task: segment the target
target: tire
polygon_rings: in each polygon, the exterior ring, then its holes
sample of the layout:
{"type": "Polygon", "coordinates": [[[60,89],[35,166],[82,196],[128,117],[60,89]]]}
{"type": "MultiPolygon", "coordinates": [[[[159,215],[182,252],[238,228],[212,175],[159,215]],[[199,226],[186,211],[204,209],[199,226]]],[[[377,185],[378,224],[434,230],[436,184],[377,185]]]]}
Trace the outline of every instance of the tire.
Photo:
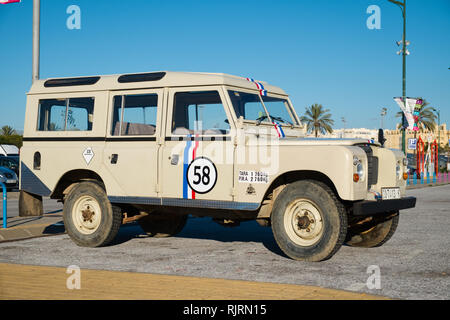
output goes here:
{"type": "Polygon", "coordinates": [[[173,236],[181,232],[185,225],[187,220],[187,215],[183,215],[167,213],[163,212],[154,212],[138,220],[140,226],[148,236],[157,238],[168,237],[173,236]]]}
{"type": "Polygon", "coordinates": [[[85,247],[100,247],[109,244],[116,236],[122,222],[122,213],[120,208],[111,205],[108,199],[105,191],[98,183],[92,182],[82,182],[73,187],[65,199],[63,213],[65,228],[70,237],[77,245],[85,247]]]}
{"type": "Polygon", "coordinates": [[[325,184],[321,182],[310,180],[302,180],[290,184],[284,188],[275,201],[271,217],[272,228],[275,240],[282,251],[289,257],[295,260],[304,261],[311,261],[315,262],[329,259],[337,252],[345,240],[347,228],[347,217],[345,209],[331,189],[325,184]]]}
{"type": "Polygon", "coordinates": [[[394,216],[390,215],[388,217],[378,218],[374,218],[370,221],[366,223],[362,224],[349,228],[347,238],[345,244],[355,247],[362,247],[366,248],[382,246],[384,244],[392,237],[396,230],[399,222],[399,215],[397,211],[394,216]]]}

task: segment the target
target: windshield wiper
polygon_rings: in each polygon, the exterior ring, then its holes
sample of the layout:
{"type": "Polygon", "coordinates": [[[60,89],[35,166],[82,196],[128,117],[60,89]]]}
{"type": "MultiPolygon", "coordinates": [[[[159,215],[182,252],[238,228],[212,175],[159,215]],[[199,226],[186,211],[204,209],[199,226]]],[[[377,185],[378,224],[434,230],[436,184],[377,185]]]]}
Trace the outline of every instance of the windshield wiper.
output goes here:
{"type": "Polygon", "coordinates": [[[291,130],[294,126],[294,124],[286,120],[281,117],[273,116],[270,117],[274,120],[281,121],[281,122],[289,124],[291,126],[291,130]]]}
{"type": "Polygon", "coordinates": [[[263,120],[267,119],[269,117],[266,115],[264,115],[256,119],[256,125],[259,126],[263,120]]]}

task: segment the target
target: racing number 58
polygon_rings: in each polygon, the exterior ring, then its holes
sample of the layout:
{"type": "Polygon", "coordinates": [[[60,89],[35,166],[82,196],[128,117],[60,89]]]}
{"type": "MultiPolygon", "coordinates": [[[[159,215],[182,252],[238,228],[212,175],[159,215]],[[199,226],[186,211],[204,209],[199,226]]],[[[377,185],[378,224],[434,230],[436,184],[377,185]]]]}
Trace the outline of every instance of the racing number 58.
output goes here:
{"type": "Polygon", "coordinates": [[[188,168],[187,173],[187,180],[189,185],[191,189],[198,193],[206,193],[213,189],[215,185],[217,178],[217,170],[213,162],[207,158],[203,157],[198,157],[192,161],[188,168]]]}
{"type": "Polygon", "coordinates": [[[202,166],[195,166],[194,169],[194,177],[195,175],[198,179],[193,181],[193,184],[197,185],[201,183],[205,185],[208,185],[210,181],[210,167],[206,166],[200,167],[202,166]],[[200,171],[201,173],[198,172],[200,171]]]}

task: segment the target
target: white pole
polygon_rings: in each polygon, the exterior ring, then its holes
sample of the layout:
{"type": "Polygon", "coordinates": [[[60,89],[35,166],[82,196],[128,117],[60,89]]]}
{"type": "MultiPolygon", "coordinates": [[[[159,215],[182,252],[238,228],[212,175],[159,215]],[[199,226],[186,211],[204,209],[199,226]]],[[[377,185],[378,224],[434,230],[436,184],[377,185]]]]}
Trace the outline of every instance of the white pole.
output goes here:
{"type": "Polygon", "coordinates": [[[39,79],[40,75],[40,18],[40,0],[33,0],[33,47],[32,78],[33,82],[39,79]]]}

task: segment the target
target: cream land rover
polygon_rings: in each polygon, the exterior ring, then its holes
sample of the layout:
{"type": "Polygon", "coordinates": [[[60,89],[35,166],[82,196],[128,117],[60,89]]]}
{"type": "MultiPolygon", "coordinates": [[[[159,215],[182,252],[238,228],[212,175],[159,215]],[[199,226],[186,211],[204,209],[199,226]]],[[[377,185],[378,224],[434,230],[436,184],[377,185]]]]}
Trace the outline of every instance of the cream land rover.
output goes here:
{"type": "Polygon", "coordinates": [[[168,72],[149,73],[40,80],[35,82],[27,96],[24,141],[21,151],[20,216],[42,214],[42,196],[63,201],[65,228],[72,240],[80,246],[96,247],[106,245],[112,241],[123,223],[137,220],[145,232],[152,236],[170,236],[182,231],[188,215],[212,217],[215,221],[227,226],[233,226],[247,220],[257,220],[261,225],[272,227],[275,240],[283,252],[294,260],[321,261],[334,255],[343,243],[360,247],[371,247],[383,245],[395,232],[399,219],[399,210],[414,207],[416,198],[405,196],[406,160],[401,152],[383,148],[378,142],[361,140],[306,139],[304,129],[287,95],[282,89],[260,81],[223,74],[168,72]]]}

